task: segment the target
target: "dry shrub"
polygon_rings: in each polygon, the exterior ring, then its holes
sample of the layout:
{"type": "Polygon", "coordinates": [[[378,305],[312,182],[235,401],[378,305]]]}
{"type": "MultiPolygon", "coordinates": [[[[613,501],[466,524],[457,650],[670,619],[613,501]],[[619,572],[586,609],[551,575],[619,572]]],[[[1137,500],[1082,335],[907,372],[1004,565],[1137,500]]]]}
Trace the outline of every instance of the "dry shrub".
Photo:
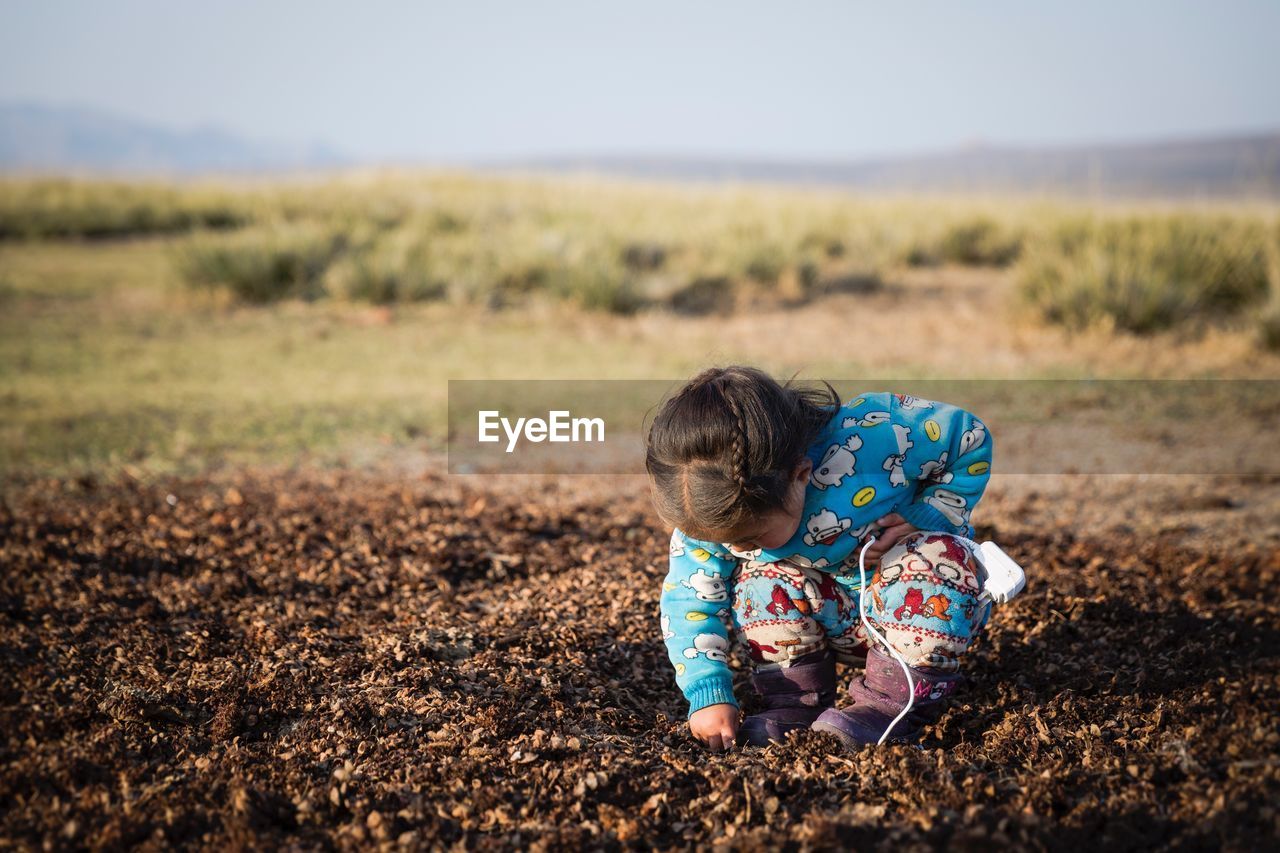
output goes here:
{"type": "Polygon", "coordinates": [[[92,182],[64,179],[44,179],[31,181],[11,180],[0,182],[0,240],[84,238],[101,239],[183,232],[198,228],[223,229],[244,225],[254,219],[250,200],[231,193],[192,187],[179,188],[159,185],[115,182],[92,182]]]}
{"type": "Polygon", "coordinates": [[[1259,222],[1229,217],[1182,215],[1067,220],[1029,242],[1019,275],[1021,293],[1047,320],[1078,328],[1103,321],[1128,332],[1145,333],[1166,329],[1190,320],[1231,317],[1264,300],[1268,287],[1264,229],[1259,222]]]}
{"type": "Polygon", "coordinates": [[[199,287],[226,287],[239,299],[247,303],[263,304],[290,297],[312,299],[323,295],[320,277],[345,246],[345,237],[327,228],[310,223],[296,224],[282,223],[227,235],[199,235],[180,248],[177,257],[180,272],[189,284],[199,287]]]}

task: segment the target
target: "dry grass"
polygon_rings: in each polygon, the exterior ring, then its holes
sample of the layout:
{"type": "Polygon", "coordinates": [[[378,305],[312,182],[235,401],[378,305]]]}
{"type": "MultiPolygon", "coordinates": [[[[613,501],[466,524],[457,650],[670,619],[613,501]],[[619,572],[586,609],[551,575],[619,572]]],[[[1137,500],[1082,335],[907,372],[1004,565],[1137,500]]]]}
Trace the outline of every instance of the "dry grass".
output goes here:
{"type": "Polygon", "coordinates": [[[1023,296],[1049,320],[1078,328],[1105,321],[1124,331],[1145,333],[1198,320],[1214,320],[1238,315],[1263,303],[1269,290],[1267,247],[1274,239],[1273,226],[1264,220],[1237,216],[1170,215],[1106,217],[1061,221],[1028,243],[1020,273],[1023,296]]]}
{"type": "MultiPolygon", "coordinates": [[[[1133,337],[1100,323],[1079,328],[1050,325],[1017,301],[1017,272],[992,266],[911,268],[902,262],[914,240],[934,247],[966,223],[989,222],[968,234],[1020,234],[1024,246],[1073,208],[1002,200],[861,199],[841,194],[724,187],[683,189],[586,180],[483,180],[462,176],[352,176],[317,183],[223,187],[252,213],[252,224],[232,232],[97,241],[7,241],[0,248],[0,471],[78,471],[103,469],[187,470],[309,454],[329,462],[441,446],[447,378],[679,378],[710,363],[751,362],[779,374],[842,378],[1153,376],[1280,376],[1280,360],[1260,346],[1247,318],[1133,337]],[[193,288],[183,275],[196,254],[203,283],[193,288]]],[[[1269,209],[1236,211],[1245,222],[1274,216],[1269,209]]],[[[1114,214],[1150,217],[1167,212],[1141,209],[1114,214]]],[[[1280,311],[1259,306],[1261,319],[1280,311]]]]}
{"type": "Polygon", "coordinates": [[[34,180],[0,179],[0,240],[75,238],[98,239],[184,232],[196,228],[224,229],[246,224],[252,217],[252,205],[243,197],[219,188],[201,186],[179,187],[155,184],[61,180],[34,180]]]}

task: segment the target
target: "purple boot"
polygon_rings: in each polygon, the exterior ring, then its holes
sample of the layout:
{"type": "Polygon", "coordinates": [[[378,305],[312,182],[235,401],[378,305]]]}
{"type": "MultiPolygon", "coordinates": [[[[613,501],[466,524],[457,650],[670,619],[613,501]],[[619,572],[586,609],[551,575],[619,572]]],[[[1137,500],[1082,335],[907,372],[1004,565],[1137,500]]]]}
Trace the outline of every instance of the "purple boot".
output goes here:
{"type": "MultiPolygon", "coordinates": [[[[894,657],[877,646],[868,651],[865,675],[850,682],[847,692],[854,703],[842,709],[829,708],[820,715],[811,726],[813,730],[833,734],[848,748],[877,743],[894,718],[906,707],[909,693],[908,682],[902,667],[894,657]]],[[[894,728],[886,742],[912,743],[920,736],[923,726],[941,711],[946,699],[962,681],[963,677],[957,673],[942,674],[935,671],[913,667],[910,672],[915,685],[915,701],[910,712],[894,728]]]]}
{"type": "Polygon", "coordinates": [[[753,685],[761,697],[766,711],[744,718],[739,729],[740,735],[748,744],[761,747],[772,741],[781,741],[787,732],[809,728],[822,712],[834,705],[836,690],[834,654],[828,647],[791,660],[790,666],[754,669],[751,677],[753,685]]]}

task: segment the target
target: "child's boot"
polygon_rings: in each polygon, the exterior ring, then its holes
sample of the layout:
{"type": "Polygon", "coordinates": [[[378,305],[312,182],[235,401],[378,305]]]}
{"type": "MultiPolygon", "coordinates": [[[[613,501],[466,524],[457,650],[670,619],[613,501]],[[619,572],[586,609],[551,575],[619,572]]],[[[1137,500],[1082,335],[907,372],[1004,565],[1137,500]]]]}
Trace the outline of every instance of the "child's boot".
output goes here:
{"type": "Polygon", "coordinates": [[[753,685],[761,697],[766,711],[744,718],[738,732],[749,745],[763,746],[772,741],[781,741],[789,731],[808,729],[821,713],[834,705],[836,690],[834,654],[828,647],[792,660],[788,666],[756,667],[751,676],[753,685]]]}
{"type": "MultiPolygon", "coordinates": [[[[848,748],[877,743],[895,718],[907,705],[909,693],[908,681],[902,667],[894,657],[877,646],[868,651],[865,675],[852,679],[847,692],[854,703],[842,709],[830,708],[817,717],[811,729],[835,735],[848,748]]],[[[924,725],[936,717],[963,678],[959,673],[944,673],[912,666],[911,675],[915,685],[915,698],[911,712],[895,725],[886,742],[914,742],[920,735],[924,725]]]]}

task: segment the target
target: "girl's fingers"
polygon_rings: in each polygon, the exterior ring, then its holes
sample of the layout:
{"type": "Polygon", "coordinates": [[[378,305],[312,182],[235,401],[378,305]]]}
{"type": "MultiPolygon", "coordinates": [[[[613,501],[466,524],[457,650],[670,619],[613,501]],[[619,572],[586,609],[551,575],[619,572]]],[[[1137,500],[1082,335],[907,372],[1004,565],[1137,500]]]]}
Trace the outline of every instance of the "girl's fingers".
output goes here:
{"type": "Polygon", "coordinates": [[[868,566],[873,566],[877,564],[882,556],[902,538],[917,529],[897,513],[890,513],[876,521],[881,528],[879,533],[873,537],[873,543],[866,553],[865,559],[868,566]]]}
{"type": "Polygon", "coordinates": [[[880,552],[886,551],[914,529],[909,523],[903,522],[902,523],[892,526],[883,531],[877,539],[877,543],[875,547],[883,549],[880,552]]]}
{"type": "Polygon", "coordinates": [[[735,743],[735,733],[731,727],[726,727],[721,734],[721,739],[725,750],[729,750],[732,749],[735,743]]]}
{"type": "Polygon", "coordinates": [[[721,735],[717,734],[712,734],[707,739],[707,744],[712,751],[720,751],[722,747],[721,735]]]}
{"type": "Polygon", "coordinates": [[[895,543],[915,530],[911,524],[904,522],[891,528],[890,531],[893,537],[895,543]]]}

